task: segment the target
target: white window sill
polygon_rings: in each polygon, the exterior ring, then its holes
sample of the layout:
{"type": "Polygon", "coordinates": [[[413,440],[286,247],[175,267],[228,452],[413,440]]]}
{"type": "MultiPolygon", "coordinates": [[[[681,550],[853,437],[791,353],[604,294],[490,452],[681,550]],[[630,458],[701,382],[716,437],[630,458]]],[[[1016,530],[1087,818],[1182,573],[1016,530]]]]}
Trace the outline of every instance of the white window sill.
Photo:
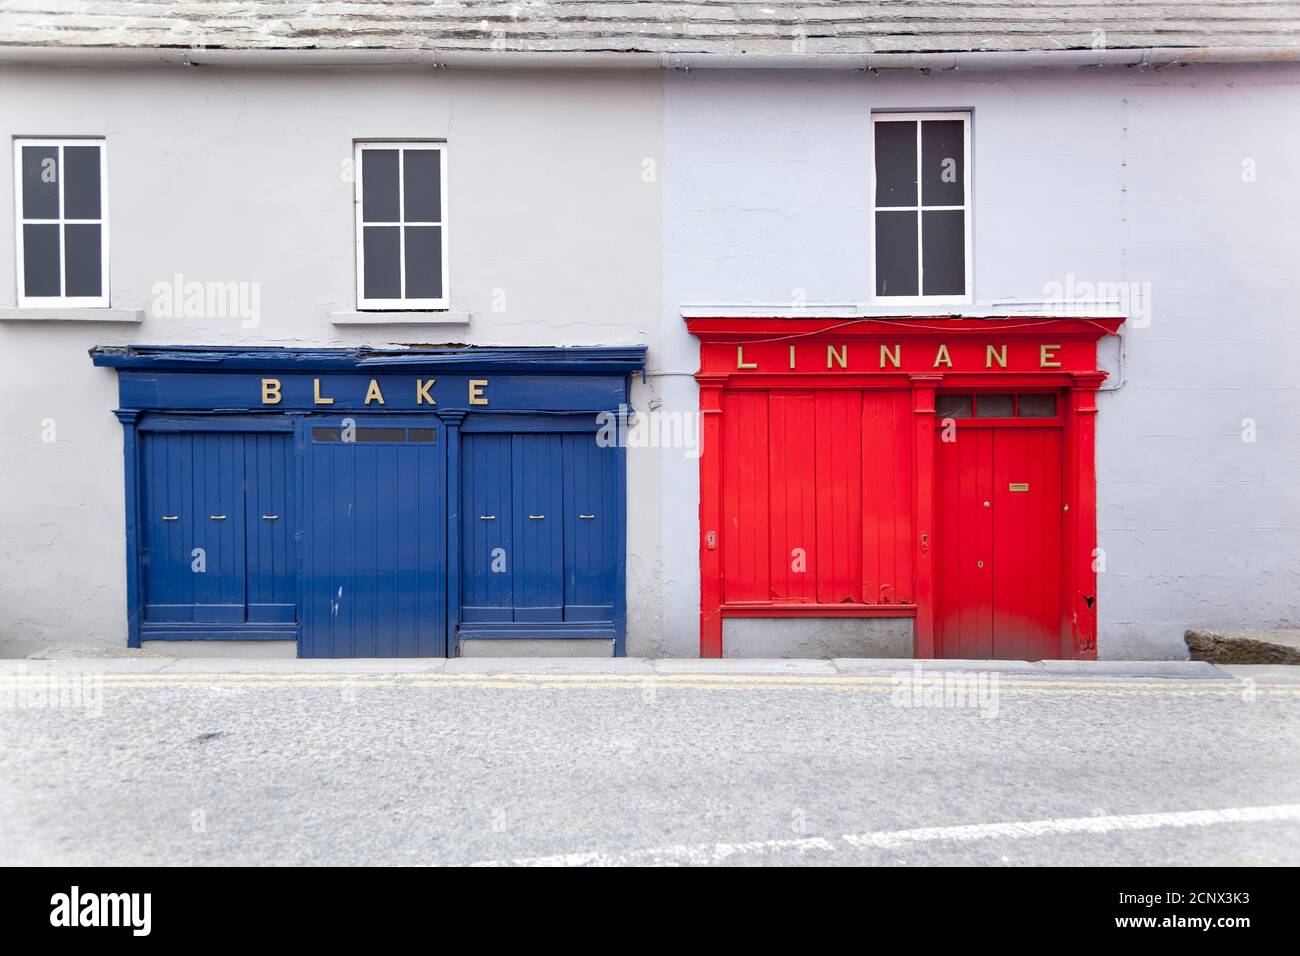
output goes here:
{"type": "Polygon", "coordinates": [[[456,311],[440,310],[438,311],[351,311],[330,313],[331,323],[337,325],[468,325],[472,315],[466,311],[456,311]]]}
{"type": "Polygon", "coordinates": [[[22,308],[0,307],[0,321],[43,321],[47,322],[60,321],[124,323],[138,324],[144,320],[144,309],[122,309],[91,307],[36,307],[22,308]]]}

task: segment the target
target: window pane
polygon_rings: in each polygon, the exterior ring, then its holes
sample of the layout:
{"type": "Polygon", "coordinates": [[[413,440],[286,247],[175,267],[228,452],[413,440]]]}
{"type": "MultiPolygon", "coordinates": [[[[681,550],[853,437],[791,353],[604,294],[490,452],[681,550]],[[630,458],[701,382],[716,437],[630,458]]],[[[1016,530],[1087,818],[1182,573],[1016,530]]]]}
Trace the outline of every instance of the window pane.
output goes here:
{"type": "Polygon", "coordinates": [[[424,298],[442,298],[441,227],[405,227],[406,243],[405,269],[406,273],[406,295],[407,299],[424,298]]]}
{"type": "Polygon", "coordinates": [[[405,439],[405,430],[399,427],[395,428],[371,427],[360,427],[356,429],[355,440],[359,443],[402,443],[405,439]]]}
{"type": "Polygon", "coordinates": [[[55,224],[25,224],[23,228],[24,292],[25,296],[60,296],[60,255],[59,226],[55,224]]]}
{"type": "Polygon", "coordinates": [[[905,121],[875,121],[874,126],[876,185],[876,206],[901,206],[916,205],[916,145],[917,123],[905,121]]]}
{"type": "Polygon", "coordinates": [[[399,226],[386,227],[365,227],[363,231],[364,255],[363,296],[370,299],[401,299],[400,273],[399,226]]]}
{"type": "Polygon", "coordinates": [[[996,394],[992,395],[979,395],[976,400],[976,418],[993,418],[1012,417],[1014,413],[1013,396],[1008,394],[996,394]]]}
{"type": "Polygon", "coordinates": [[[918,295],[917,246],[917,213],[909,212],[876,212],[876,294],[880,296],[918,295]]]}
{"type": "Polygon", "coordinates": [[[1018,409],[1020,417],[1047,418],[1056,417],[1056,395],[1019,395],[1018,409]]]}
{"type": "Polygon", "coordinates": [[[362,217],[364,222],[395,222],[399,221],[398,151],[394,149],[362,149],[362,217]]]}
{"type": "Polygon", "coordinates": [[[100,147],[96,146],[69,146],[64,148],[64,219],[101,219],[101,195],[100,147]]]}
{"type": "Polygon", "coordinates": [[[924,295],[965,295],[965,213],[959,210],[953,211],[927,211],[922,213],[924,295]]]}
{"type": "Polygon", "coordinates": [[[950,121],[926,121],[922,123],[922,205],[964,205],[964,174],[963,121],[950,121]]]}
{"type": "Polygon", "coordinates": [[[411,428],[409,431],[409,441],[417,443],[437,443],[437,431],[433,428],[411,428]]]}
{"type": "Polygon", "coordinates": [[[341,429],[330,427],[314,427],[312,430],[312,438],[314,442],[341,442],[341,429]]]}
{"type": "Polygon", "coordinates": [[[939,418],[972,418],[973,402],[973,396],[968,394],[962,395],[947,395],[941,394],[936,397],[936,413],[939,418]]]}
{"type": "Polygon", "coordinates": [[[64,240],[66,263],[65,296],[102,296],[101,243],[102,226],[97,224],[66,224],[64,240]]]}
{"type": "Polygon", "coordinates": [[[57,146],[23,146],[22,151],[22,217],[29,219],[57,219],[59,214],[57,146]]]}
{"type": "Polygon", "coordinates": [[[440,185],[440,151],[428,149],[409,149],[404,152],[404,217],[406,221],[425,222],[441,222],[440,185]]]}

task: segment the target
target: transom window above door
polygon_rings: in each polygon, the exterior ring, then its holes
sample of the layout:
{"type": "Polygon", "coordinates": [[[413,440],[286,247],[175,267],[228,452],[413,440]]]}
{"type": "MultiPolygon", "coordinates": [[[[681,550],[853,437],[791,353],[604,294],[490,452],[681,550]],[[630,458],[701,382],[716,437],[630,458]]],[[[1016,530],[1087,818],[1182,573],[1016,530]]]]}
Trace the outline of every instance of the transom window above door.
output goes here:
{"type": "Polygon", "coordinates": [[[446,144],[426,142],[364,142],[355,146],[355,187],[358,308],[364,310],[446,309],[449,302],[446,215],[446,144]]]}
{"type": "Polygon", "coordinates": [[[104,139],[19,138],[15,140],[17,287],[18,307],[105,307],[109,306],[107,196],[104,139]]]}
{"type": "Polygon", "coordinates": [[[873,113],[874,163],[873,227],[874,269],[873,301],[877,304],[963,304],[971,301],[970,114],[966,112],[937,113],[873,113]]]}

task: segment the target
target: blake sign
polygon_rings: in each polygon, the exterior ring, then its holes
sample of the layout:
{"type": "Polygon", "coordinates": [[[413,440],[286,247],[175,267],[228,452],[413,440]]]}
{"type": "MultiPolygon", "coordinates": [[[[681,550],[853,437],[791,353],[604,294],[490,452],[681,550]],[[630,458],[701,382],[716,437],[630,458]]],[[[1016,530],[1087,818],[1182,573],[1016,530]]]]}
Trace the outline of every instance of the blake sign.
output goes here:
{"type": "Polygon", "coordinates": [[[512,374],[494,371],[442,374],[437,369],[421,374],[374,372],[342,372],[318,371],[314,374],[271,369],[256,372],[212,371],[121,372],[122,407],[138,408],[256,410],[271,412],[299,411],[325,413],[349,411],[423,413],[462,411],[527,410],[549,412],[589,411],[592,407],[615,409],[624,400],[625,383],[620,375],[512,374]]]}

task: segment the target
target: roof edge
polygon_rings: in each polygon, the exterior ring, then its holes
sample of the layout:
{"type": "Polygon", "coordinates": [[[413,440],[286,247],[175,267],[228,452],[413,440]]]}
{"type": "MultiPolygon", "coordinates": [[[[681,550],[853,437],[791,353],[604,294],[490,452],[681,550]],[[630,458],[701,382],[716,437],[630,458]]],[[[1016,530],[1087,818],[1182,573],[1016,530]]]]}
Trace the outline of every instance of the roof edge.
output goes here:
{"type": "Polygon", "coordinates": [[[199,47],[137,48],[0,45],[0,64],[87,66],[219,66],[245,68],[332,68],[349,67],[515,69],[790,69],[878,71],[891,70],[939,71],[965,69],[970,71],[1058,68],[1151,67],[1175,65],[1284,63],[1300,61],[1300,48],[1281,46],[1238,47],[1065,49],[1043,51],[850,54],[737,54],[626,52],[531,52],[414,50],[236,49],[199,47]]]}

